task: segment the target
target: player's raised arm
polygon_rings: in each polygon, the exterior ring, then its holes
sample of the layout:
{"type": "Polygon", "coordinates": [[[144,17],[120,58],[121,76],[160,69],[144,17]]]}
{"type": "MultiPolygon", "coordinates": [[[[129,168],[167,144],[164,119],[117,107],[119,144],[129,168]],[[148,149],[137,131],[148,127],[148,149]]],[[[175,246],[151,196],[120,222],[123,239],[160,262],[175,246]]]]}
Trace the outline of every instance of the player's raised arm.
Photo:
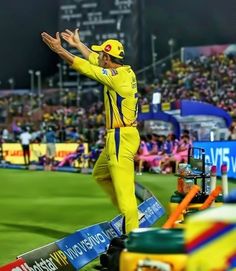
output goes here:
{"type": "Polygon", "coordinates": [[[50,49],[56,53],[64,60],[71,66],[74,60],[75,56],[62,47],[59,32],[56,33],[56,37],[54,38],[47,33],[46,32],[42,32],[44,33],[41,33],[42,39],[45,44],[47,44],[47,45],[50,49]]]}
{"type": "Polygon", "coordinates": [[[81,42],[79,34],[79,30],[78,28],[73,32],[67,29],[63,32],[61,34],[62,38],[71,46],[78,49],[82,54],[84,58],[88,60],[89,58],[90,53],[92,52],[85,44],[81,42]]]}

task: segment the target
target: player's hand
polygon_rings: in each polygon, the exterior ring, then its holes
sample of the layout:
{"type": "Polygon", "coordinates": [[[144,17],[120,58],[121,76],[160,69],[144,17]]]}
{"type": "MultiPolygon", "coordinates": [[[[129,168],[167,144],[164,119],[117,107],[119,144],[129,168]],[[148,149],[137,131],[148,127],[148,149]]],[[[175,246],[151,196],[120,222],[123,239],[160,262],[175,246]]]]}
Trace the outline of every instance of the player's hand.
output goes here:
{"type": "Polygon", "coordinates": [[[57,53],[62,49],[60,36],[58,31],[56,34],[56,37],[54,38],[47,33],[46,32],[42,32],[44,33],[41,33],[42,39],[44,43],[46,43],[51,50],[57,53]]]}
{"type": "Polygon", "coordinates": [[[75,47],[75,48],[79,46],[81,42],[80,39],[79,34],[79,30],[78,28],[73,32],[67,29],[63,32],[61,34],[62,38],[67,42],[71,45],[69,46],[75,47]]]}

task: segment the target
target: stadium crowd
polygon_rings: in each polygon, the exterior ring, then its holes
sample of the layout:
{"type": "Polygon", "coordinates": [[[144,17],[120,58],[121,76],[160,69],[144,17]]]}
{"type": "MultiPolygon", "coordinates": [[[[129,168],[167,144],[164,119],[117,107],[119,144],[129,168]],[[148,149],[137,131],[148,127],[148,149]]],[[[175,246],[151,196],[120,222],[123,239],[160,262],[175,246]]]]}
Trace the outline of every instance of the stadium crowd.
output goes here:
{"type": "Polygon", "coordinates": [[[162,102],[171,102],[177,100],[186,99],[197,100],[209,103],[221,108],[230,113],[234,117],[236,117],[236,56],[228,56],[221,54],[207,57],[206,56],[202,56],[193,60],[190,60],[185,63],[180,61],[179,59],[174,59],[172,62],[172,68],[159,74],[158,77],[152,85],[148,85],[140,89],[142,97],[140,102],[144,104],[151,102],[153,92],[160,92],[161,94],[162,102]]]}
{"type": "MultiPolygon", "coordinates": [[[[92,146],[100,145],[104,145],[105,127],[105,119],[103,106],[103,102],[95,102],[85,107],[78,106],[78,100],[74,92],[64,91],[63,93],[59,93],[59,97],[53,93],[40,98],[36,95],[33,97],[27,94],[4,97],[0,98],[0,103],[2,107],[0,114],[1,121],[7,118],[8,115],[12,116],[10,125],[6,125],[1,131],[1,138],[3,142],[19,142],[24,127],[27,127],[31,135],[31,142],[44,142],[49,127],[54,128],[56,135],[56,142],[78,142],[81,138],[92,146]],[[33,112],[37,110],[39,98],[41,103],[41,115],[35,121],[33,112]]],[[[183,99],[199,100],[213,104],[225,110],[231,114],[236,119],[236,57],[221,54],[208,57],[202,55],[199,59],[190,60],[184,63],[177,59],[172,60],[172,67],[168,70],[160,73],[154,83],[140,88],[140,94],[139,101],[140,105],[151,103],[153,93],[158,91],[161,95],[161,102],[170,102],[183,99]]],[[[186,161],[186,151],[191,142],[190,135],[185,131],[178,140],[173,134],[165,135],[148,135],[141,131],[142,139],[139,151],[136,157],[137,172],[141,173],[143,168],[157,172],[170,172],[174,171],[174,167],[177,163],[186,161]]],[[[236,123],[234,121],[230,130],[229,140],[236,140],[236,123]]]]}

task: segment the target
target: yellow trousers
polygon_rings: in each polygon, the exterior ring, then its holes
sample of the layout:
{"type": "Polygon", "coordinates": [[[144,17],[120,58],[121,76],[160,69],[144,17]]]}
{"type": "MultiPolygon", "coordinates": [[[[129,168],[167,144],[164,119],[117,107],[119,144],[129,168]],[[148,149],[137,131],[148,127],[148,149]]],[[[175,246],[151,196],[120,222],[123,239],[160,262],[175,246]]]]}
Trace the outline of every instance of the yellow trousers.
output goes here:
{"type": "Polygon", "coordinates": [[[94,167],[93,176],[98,183],[109,195],[114,205],[117,206],[122,215],[125,217],[125,233],[128,233],[139,226],[138,219],[138,214],[137,203],[135,195],[134,174],[134,157],[138,149],[140,142],[139,131],[134,127],[123,127],[121,128],[111,129],[107,131],[106,143],[104,149],[100,155],[94,167]]]}

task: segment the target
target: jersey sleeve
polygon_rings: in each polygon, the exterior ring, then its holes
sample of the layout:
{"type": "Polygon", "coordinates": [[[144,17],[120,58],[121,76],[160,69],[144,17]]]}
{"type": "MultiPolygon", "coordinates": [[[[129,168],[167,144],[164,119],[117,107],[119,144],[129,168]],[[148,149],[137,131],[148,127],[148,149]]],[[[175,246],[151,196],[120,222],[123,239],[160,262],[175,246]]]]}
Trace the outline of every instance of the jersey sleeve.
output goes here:
{"type": "Polygon", "coordinates": [[[70,66],[74,69],[80,73],[109,87],[113,88],[113,84],[114,80],[113,75],[111,70],[100,67],[92,64],[88,61],[82,58],[76,56],[74,59],[73,64],[70,66]]]}
{"type": "Polygon", "coordinates": [[[89,56],[89,59],[88,59],[91,64],[98,66],[98,62],[99,54],[95,53],[96,52],[91,52],[89,56]]]}

